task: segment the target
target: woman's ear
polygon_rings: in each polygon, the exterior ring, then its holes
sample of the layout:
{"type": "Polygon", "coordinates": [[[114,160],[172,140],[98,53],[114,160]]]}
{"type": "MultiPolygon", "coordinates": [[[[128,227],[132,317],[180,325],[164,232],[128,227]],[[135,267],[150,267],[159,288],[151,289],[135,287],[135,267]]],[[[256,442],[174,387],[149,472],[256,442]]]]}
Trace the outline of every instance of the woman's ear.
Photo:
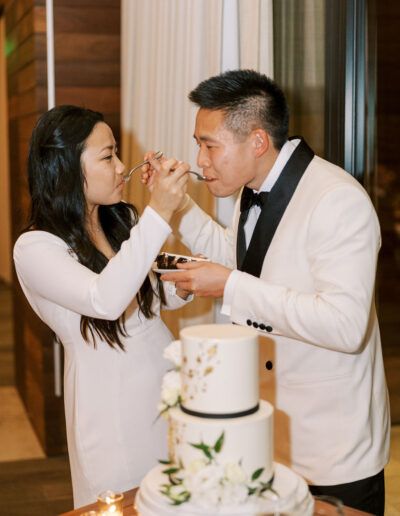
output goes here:
{"type": "Polygon", "coordinates": [[[256,129],[252,131],[251,135],[255,152],[255,157],[259,157],[267,151],[270,145],[269,137],[265,130],[261,129],[256,129]]]}

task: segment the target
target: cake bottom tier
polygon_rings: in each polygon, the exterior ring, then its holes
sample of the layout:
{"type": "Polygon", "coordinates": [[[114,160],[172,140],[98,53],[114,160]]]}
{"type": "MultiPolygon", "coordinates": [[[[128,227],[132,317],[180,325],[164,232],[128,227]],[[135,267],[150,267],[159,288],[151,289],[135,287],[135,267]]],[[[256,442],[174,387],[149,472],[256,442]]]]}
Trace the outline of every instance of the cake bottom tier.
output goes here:
{"type": "Polygon", "coordinates": [[[192,462],[205,458],[204,452],[191,445],[203,443],[212,448],[223,432],[224,434],[223,445],[216,458],[219,464],[239,464],[246,474],[251,477],[254,472],[260,468],[265,468],[259,480],[267,482],[272,476],[273,450],[273,406],[266,401],[260,400],[260,405],[258,411],[248,416],[235,418],[219,419],[211,419],[192,416],[184,413],[178,408],[169,411],[169,452],[171,460],[177,464],[182,464],[186,470],[192,462]]]}
{"type": "Polygon", "coordinates": [[[161,465],[154,468],[143,479],[136,497],[135,507],[139,516],[217,516],[222,515],[239,516],[254,516],[262,513],[266,514],[285,513],[294,516],[313,516],[314,502],[306,483],[302,478],[286,467],[278,463],[273,463],[274,477],[272,486],[278,497],[269,491],[264,495],[270,499],[250,498],[245,503],[220,506],[211,508],[208,504],[205,496],[203,507],[196,505],[189,501],[178,505],[171,505],[171,501],[160,492],[162,486],[169,478],[161,472],[166,468],[161,465]]]}

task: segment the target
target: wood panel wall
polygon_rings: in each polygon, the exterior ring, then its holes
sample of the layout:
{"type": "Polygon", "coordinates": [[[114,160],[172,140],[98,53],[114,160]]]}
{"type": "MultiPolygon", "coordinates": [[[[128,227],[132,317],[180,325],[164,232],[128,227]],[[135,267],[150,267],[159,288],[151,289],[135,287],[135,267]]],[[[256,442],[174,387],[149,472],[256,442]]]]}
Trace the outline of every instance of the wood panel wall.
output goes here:
{"type": "MultiPolygon", "coordinates": [[[[120,0],[54,0],[55,62],[56,104],[76,104],[103,112],[117,139],[120,133],[120,0]]],[[[4,6],[6,29],[11,194],[12,238],[13,243],[27,219],[29,204],[25,167],[30,135],[39,116],[47,110],[46,0],[0,0],[0,6],[4,6]]],[[[55,396],[54,379],[53,337],[50,331],[36,316],[28,305],[14,275],[14,315],[16,366],[16,384],[34,428],[47,456],[66,451],[66,444],[63,399],[55,396]]]]}
{"type": "Polygon", "coordinates": [[[376,1],[377,21],[377,146],[378,168],[378,213],[382,234],[382,246],[379,258],[377,290],[379,315],[385,365],[393,423],[400,424],[400,349],[398,343],[400,331],[400,180],[400,159],[398,130],[400,126],[400,97],[399,93],[400,73],[400,39],[398,35],[400,24],[400,2],[396,0],[376,1]]]}

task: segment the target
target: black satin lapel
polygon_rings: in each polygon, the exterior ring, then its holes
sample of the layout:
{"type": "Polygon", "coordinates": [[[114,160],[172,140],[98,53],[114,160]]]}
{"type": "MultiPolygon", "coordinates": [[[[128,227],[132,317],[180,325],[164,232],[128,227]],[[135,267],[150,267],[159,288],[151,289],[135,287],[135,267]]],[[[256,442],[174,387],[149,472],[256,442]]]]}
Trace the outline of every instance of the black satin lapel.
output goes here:
{"type": "Polygon", "coordinates": [[[236,259],[237,264],[237,268],[240,268],[244,260],[246,253],[246,245],[244,227],[245,220],[247,219],[247,212],[241,212],[239,219],[237,236],[236,259]]]}
{"type": "Polygon", "coordinates": [[[304,140],[301,140],[282,171],[277,181],[269,194],[268,200],[261,212],[254,230],[253,235],[242,265],[238,260],[238,269],[259,277],[261,272],[263,263],[270,244],[282,217],[290,201],[303,174],[314,156],[314,152],[309,147],[304,140]]]}

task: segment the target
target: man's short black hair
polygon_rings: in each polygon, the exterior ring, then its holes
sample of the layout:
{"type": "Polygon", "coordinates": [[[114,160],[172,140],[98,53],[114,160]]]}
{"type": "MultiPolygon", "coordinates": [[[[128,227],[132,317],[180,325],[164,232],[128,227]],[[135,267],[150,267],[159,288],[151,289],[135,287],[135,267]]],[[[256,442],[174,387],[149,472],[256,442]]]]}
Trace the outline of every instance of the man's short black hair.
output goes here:
{"type": "Polygon", "coordinates": [[[254,130],[260,128],[265,130],[272,139],[275,148],[279,150],[287,140],[288,136],[289,110],[284,94],[275,82],[265,75],[253,70],[234,70],[226,72],[203,81],[193,90],[189,94],[189,99],[200,108],[212,110],[222,110],[225,114],[225,126],[240,138],[246,137],[254,130]]]}

